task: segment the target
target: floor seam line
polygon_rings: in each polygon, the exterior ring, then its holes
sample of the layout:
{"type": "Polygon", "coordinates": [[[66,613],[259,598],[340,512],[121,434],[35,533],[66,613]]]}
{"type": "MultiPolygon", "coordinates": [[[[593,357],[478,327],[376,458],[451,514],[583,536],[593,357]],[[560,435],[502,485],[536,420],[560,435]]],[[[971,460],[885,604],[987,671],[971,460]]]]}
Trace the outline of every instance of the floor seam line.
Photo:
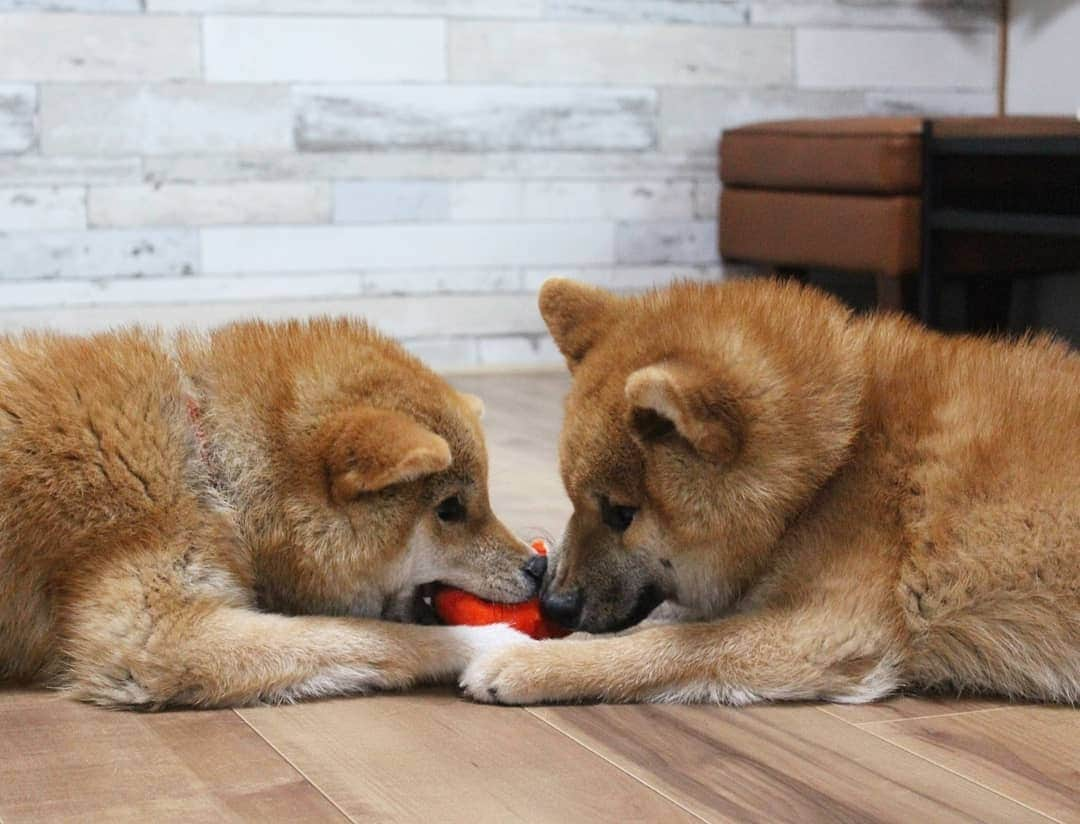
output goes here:
{"type": "Polygon", "coordinates": [[[830,711],[828,706],[818,706],[813,707],[819,712],[832,719],[839,720],[854,728],[858,728],[858,724],[847,719],[830,711]]]}
{"type": "Polygon", "coordinates": [[[523,708],[527,713],[560,734],[615,768],[630,778],[684,811],[696,819],[706,822],[710,820],[695,812],[673,797],[659,788],[652,785],[573,735],[557,726],[528,708],[523,708]]]}
{"type": "Polygon", "coordinates": [[[238,709],[232,709],[233,713],[261,740],[279,756],[317,792],[348,821],[352,824],[360,824],[351,816],[316,782],[311,777],[259,731],[238,709]]]}
{"type": "Polygon", "coordinates": [[[954,718],[967,715],[981,714],[1005,710],[1017,709],[1022,707],[1004,706],[1006,707],[992,707],[974,710],[967,710],[929,715],[890,719],[881,719],[873,721],[855,722],[847,722],[857,727],[864,728],[875,725],[898,724],[915,721],[925,721],[940,718],[954,718]]]}
{"type": "Polygon", "coordinates": [[[860,729],[877,739],[912,755],[973,785],[992,793],[997,796],[1020,806],[1050,821],[1060,824],[1065,824],[1061,820],[1051,815],[1005,793],[987,785],[978,780],[962,773],[923,754],[883,737],[864,727],[860,727],[860,729]]]}

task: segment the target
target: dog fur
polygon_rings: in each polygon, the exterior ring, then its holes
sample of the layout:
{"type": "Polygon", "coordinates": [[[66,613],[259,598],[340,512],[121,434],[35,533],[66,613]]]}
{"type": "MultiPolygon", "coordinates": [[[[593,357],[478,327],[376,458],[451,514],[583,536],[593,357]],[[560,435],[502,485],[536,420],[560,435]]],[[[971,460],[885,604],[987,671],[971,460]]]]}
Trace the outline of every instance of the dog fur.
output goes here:
{"type": "Polygon", "coordinates": [[[834,299],[797,284],[748,279],[717,285],[684,284],[638,297],[619,297],[570,281],[552,280],[542,288],[540,309],[573,374],[561,444],[562,475],[575,509],[549,570],[542,600],[560,615],[578,598],[572,627],[596,633],[625,629],[663,598],[677,604],[692,621],[641,627],[618,636],[555,641],[494,651],[473,661],[462,679],[475,699],[513,704],[575,700],[747,702],[790,699],[868,702],[903,688],[991,693],[1031,700],[1076,703],[1080,700],[1080,355],[1046,336],[1015,341],[942,336],[897,315],[854,316],[834,299]]]}
{"type": "Polygon", "coordinates": [[[491,514],[478,398],[459,394],[405,351],[355,320],[235,324],[206,335],[166,335],[135,329],[83,338],[38,333],[0,339],[0,677],[43,682],[95,703],[153,708],[169,705],[223,706],[402,687],[418,682],[456,678],[473,655],[523,638],[505,627],[458,628],[399,623],[421,617],[420,586],[437,579],[499,600],[522,600],[536,593],[536,575],[523,568],[533,553],[491,514]]]}

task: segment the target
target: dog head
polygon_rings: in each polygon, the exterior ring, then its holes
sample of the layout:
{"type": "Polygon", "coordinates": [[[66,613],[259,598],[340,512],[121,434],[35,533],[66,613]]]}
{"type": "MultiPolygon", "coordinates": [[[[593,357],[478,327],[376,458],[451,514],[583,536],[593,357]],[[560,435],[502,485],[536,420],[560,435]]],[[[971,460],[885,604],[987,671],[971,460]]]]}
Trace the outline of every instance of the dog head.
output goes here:
{"type": "Polygon", "coordinates": [[[375,554],[388,561],[384,576],[391,599],[381,610],[382,617],[412,619],[421,611],[422,585],[440,581],[492,600],[516,602],[535,595],[547,562],[535,554],[494,516],[489,502],[487,484],[487,458],[479,422],[480,398],[451,391],[439,393],[439,407],[426,414],[415,407],[410,411],[357,404],[326,418],[312,446],[325,467],[329,508],[382,545],[375,554]]]}
{"type": "Polygon", "coordinates": [[[511,533],[493,514],[488,498],[486,453],[480,419],[480,398],[460,393],[397,345],[356,322],[330,321],[255,330],[268,339],[246,347],[237,363],[267,362],[263,348],[273,351],[273,367],[230,394],[244,400],[236,410],[241,421],[249,406],[259,410],[246,428],[267,434],[262,459],[247,458],[245,471],[233,483],[245,497],[242,514],[256,557],[261,600],[279,611],[349,614],[418,621],[428,616],[423,599],[427,583],[442,582],[496,601],[523,601],[537,592],[547,562],[511,533]]]}
{"type": "Polygon", "coordinates": [[[541,289],[540,310],[573,375],[560,445],[561,472],[575,509],[549,568],[541,600],[546,614],[568,626],[593,632],[616,631],[640,621],[665,599],[706,617],[721,613],[759,573],[789,519],[834,469],[851,443],[860,390],[857,369],[841,356],[849,313],[831,299],[802,287],[748,280],[715,286],[684,284],[638,297],[620,297],[566,280],[551,280],[541,289]]]}

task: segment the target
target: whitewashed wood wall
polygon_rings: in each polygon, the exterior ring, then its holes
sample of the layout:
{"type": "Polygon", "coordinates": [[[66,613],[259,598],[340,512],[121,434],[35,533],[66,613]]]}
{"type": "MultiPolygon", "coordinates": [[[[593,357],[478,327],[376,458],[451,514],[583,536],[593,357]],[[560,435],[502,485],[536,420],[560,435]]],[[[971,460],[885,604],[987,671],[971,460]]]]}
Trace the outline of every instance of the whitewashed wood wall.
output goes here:
{"type": "Polygon", "coordinates": [[[764,118],[914,112],[985,113],[995,110],[998,0],[172,0],[0,0],[0,330],[42,325],[82,331],[129,321],[208,324],[246,315],[280,316],[332,312],[360,312],[442,367],[555,361],[533,303],[537,284],[556,273],[629,289],[676,277],[719,278],[716,255],[717,139],[723,127],[764,118]]]}

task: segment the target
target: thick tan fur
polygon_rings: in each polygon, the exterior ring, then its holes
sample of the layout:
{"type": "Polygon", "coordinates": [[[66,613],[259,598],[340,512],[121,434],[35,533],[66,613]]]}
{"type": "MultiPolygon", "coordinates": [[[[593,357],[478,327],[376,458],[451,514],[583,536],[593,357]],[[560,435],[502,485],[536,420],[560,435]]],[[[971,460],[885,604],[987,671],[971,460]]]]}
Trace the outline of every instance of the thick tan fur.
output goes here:
{"type": "Polygon", "coordinates": [[[569,281],[549,281],[541,293],[541,310],[574,375],[561,444],[562,472],[576,510],[548,571],[543,602],[580,595],[576,628],[601,633],[630,626],[662,598],[682,608],[685,623],[648,624],[614,637],[555,641],[492,652],[469,666],[462,683],[479,700],[513,703],[578,700],[747,702],[784,699],[874,700],[902,688],[994,693],[1028,700],[1080,702],[1080,355],[1044,336],[1015,342],[939,335],[899,316],[854,317],[836,301],[802,286],[750,279],[712,286],[686,284],[640,297],[620,298],[569,281]]]}
{"type": "Polygon", "coordinates": [[[76,697],[107,705],[226,705],[407,686],[418,681],[455,678],[475,653],[522,638],[503,627],[472,629],[396,623],[419,618],[421,585],[439,579],[501,600],[521,600],[536,592],[536,581],[522,568],[532,555],[490,512],[478,399],[460,395],[399,347],[355,321],[238,324],[204,335],[166,336],[136,329],[84,338],[37,334],[0,339],[0,678],[40,681],[63,688],[76,697]],[[456,496],[462,508],[447,520],[436,509],[456,496]]]}

